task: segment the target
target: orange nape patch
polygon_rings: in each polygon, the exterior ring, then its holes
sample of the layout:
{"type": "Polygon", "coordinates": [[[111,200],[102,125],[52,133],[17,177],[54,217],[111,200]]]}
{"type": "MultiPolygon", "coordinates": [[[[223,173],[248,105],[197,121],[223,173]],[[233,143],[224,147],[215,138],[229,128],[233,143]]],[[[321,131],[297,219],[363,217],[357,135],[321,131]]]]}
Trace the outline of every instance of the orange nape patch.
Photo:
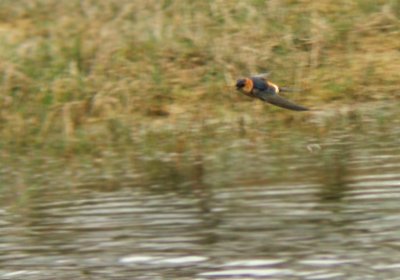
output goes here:
{"type": "Polygon", "coordinates": [[[243,90],[246,94],[250,95],[248,94],[251,94],[252,90],[253,90],[254,84],[252,80],[248,78],[246,78],[245,81],[245,87],[244,85],[243,90]]]}
{"type": "Polygon", "coordinates": [[[279,86],[278,86],[275,84],[269,81],[267,81],[267,85],[270,87],[274,88],[275,89],[275,93],[279,93],[280,89],[279,91],[279,86]]]}

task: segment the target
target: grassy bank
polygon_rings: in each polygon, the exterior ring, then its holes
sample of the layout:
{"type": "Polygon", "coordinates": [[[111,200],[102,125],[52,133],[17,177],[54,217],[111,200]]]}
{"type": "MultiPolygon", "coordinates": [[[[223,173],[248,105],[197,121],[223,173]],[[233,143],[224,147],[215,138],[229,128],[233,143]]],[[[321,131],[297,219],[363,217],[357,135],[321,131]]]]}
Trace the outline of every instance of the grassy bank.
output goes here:
{"type": "Polygon", "coordinates": [[[400,0],[376,1],[364,0],[342,1],[260,1],[256,0],[236,1],[147,1],[115,0],[103,1],[81,0],[64,1],[52,0],[2,0],[0,6],[0,145],[20,147],[36,145],[50,145],[64,149],[83,150],[91,147],[132,141],[132,134],[137,134],[150,125],[175,125],[183,118],[188,122],[201,122],[208,119],[226,117],[232,114],[252,113],[256,117],[265,117],[266,113],[280,114],[281,110],[251,102],[234,92],[232,85],[237,77],[251,73],[271,71],[273,80],[280,84],[301,88],[306,91],[292,98],[302,104],[327,107],[351,106],[355,103],[381,99],[391,102],[399,97],[400,63],[400,0]]]}

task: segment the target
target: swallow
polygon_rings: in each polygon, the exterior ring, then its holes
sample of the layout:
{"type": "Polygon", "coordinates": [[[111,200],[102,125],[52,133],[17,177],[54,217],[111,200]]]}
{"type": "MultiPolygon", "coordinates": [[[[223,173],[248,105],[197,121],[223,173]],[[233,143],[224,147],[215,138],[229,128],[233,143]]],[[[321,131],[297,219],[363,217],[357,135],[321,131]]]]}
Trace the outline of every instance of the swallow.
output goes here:
{"type": "Polygon", "coordinates": [[[289,89],[279,87],[279,86],[269,81],[264,77],[259,75],[246,78],[242,78],[237,80],[235,88],[247,96],[254,98],[257,98],[265,102],[267,102],[276,106],[291,110],[300,111],[306,111],[311,109],[293,103],[277,94],[281,92],[290,91],[289,89]]]}

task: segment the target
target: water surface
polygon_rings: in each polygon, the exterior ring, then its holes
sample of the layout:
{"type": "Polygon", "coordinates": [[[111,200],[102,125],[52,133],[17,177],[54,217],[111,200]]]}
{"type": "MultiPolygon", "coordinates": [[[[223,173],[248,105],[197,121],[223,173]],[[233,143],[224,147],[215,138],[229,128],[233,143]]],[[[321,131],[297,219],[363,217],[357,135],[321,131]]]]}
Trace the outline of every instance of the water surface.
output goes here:
{"type": "Polygon", "coordinates": [[[3,155],[1,167],[0,246],[0,279],[311,279],[400,279],[400,136],[399,121],[360,115],[356,118],[345,116],[322,122],[313,117],[305,121],[284,122],[280,120],[262,127],[258,121],[218,122],[191,126],[185,130],[168,129],[163,132],[144,132],[136,136],[131,148],[122,153],[111,149],[97,158],[87,157],[67,160],[35,152],[19,156],[3,155]]]}

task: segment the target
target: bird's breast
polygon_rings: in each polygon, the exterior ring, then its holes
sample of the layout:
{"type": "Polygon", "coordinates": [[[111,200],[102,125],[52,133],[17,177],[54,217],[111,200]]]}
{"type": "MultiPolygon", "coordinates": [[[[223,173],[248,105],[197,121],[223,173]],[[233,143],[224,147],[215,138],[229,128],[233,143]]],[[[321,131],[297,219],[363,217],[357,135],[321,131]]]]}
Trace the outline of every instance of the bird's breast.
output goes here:
{"type": "Polygon", "coordinates": [[[245,81],[245,86],[243,88],[243,92],[247,94],[251,94],[252,90],[253,92],[254,85],[253,81],[250,79],[246,78],[245,81]]]}

